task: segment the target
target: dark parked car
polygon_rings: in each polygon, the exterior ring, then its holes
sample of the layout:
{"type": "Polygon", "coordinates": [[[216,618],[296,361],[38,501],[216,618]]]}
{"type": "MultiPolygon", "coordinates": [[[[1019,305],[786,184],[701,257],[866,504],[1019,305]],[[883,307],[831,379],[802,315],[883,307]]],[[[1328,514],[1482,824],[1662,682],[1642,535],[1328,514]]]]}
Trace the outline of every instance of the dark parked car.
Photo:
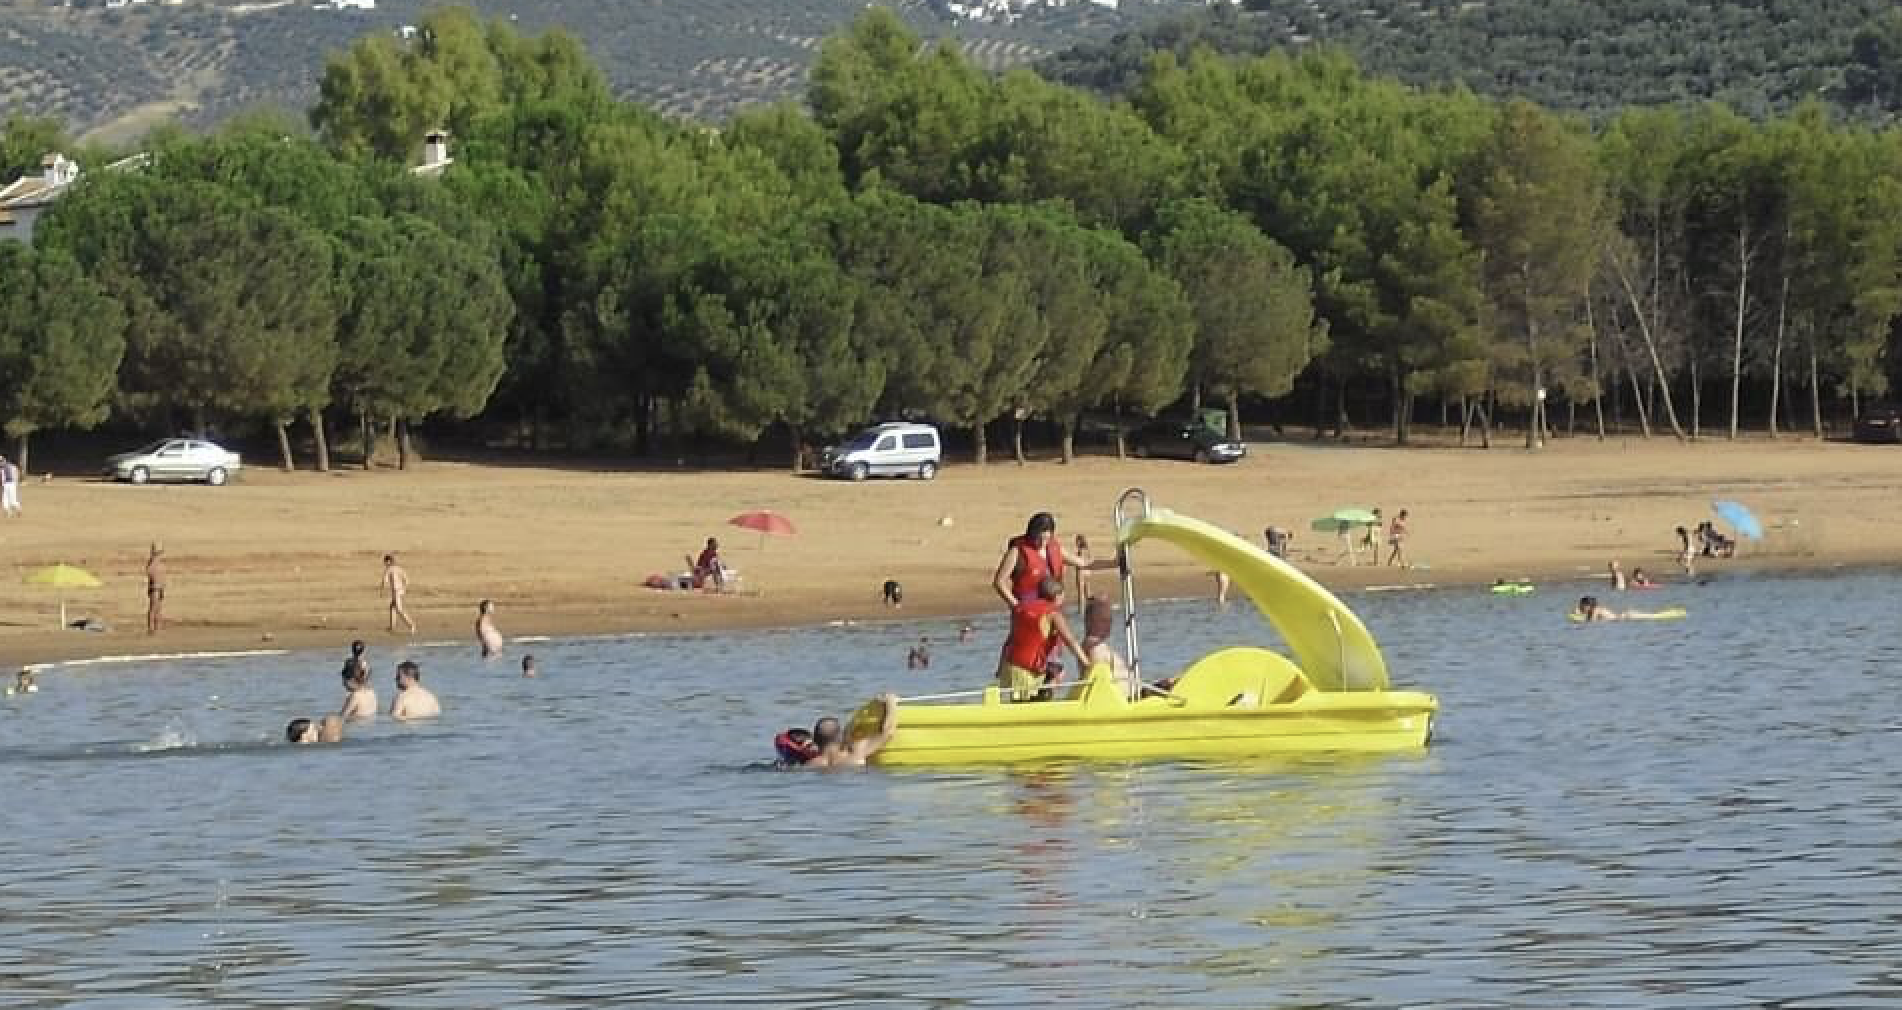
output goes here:
{"type": "Polygon", "coordinates": [[[1902,407],[1892,404],[1881,404],[1867,408],[1855,419],[1853,435],[1855,441],[1869,443],[1902,443],[1902,407]]]}
{"type": "Polygon", "coordinates": [[[1224,432],[1197,421],[1159,419],[1138,429],[1132,434],[1133,452],[1139,457],[1174,458],[1209,463],[1238,461],[1246,455],[1246,444],[1229,440],[1224,432]]]}

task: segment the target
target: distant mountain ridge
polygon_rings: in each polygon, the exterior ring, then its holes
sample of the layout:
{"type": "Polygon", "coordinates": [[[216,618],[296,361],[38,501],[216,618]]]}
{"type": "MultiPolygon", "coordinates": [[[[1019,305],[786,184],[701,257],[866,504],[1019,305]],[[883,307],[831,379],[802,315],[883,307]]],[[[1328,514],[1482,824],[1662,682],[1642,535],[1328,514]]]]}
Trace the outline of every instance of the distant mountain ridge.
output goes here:
{"type": "MultiPolygon", "coordinates": [[[[1053,78],[1113,93],[1129,86],[1152,46],[1183,51],[1198,44],[1237,54],[1326,42],[1346,48],[1371,70],[1423,85],[1458,81],[1482,93],[1524,96],[1550,106],[1599,113],[1627,105],[1716,98],[1753,117],[1789,107],[1806,96],[1839,96],[1855,32],[1895,4],[1890,0],[1566,0],[1247,0],[1247,6],[1184,0],[1050,0],[894,0],[901,17],[927,37],[957,37],[974,61],[994,69],[1035,61],[1053,78]]],[[[127,139],[168,116],[201,125],[263,103],[301,110],[311,105],[325,57],[365,33],[396,31],[419,20],[428,5],[418,0],[383,0],[372,10],[316,9],[311,1],[140,3],[114,8],[0,0],[0,111],[55,116],[75,132],[97,131],[99,139],[127,139]]],[[[849,23],[865,0],[478,0],[470,5],[485,15],[511,17],[524,32],[560,26],[583,40],[620,94],[650,103],[667,114],[716,121],[745,104],[798,94],[821,40],[849,23]]]]}
{"type": "Polygon", "coordinates": [[[1231,54],[1261,53],[1280,46],[1328,43],[1347,49],[1369,70],[1421,85],[1462,83],[1478,93],[1531,99],[1548,107],[1602,114],[1624,106],[1717,100],[1753,118],[1789,108],[1809,96],[1839,98],[1857,32],[1898,7],[1892,0],[1557,0],[1247,0],[1244,8],[1218,5],[1155,22],[1101,42],[1086,42],[1041,64],[1051,78],[1115,94],[1133,84],[1147,55],[1156,48],[1185,52],[1200,44],[1231,54]]]}
{"type": "MultiPolygon", "coordinates": [[[[58,117],[74,132],[101,131],[104,139],[126,138],[170,115],[201,125],[263,103],[301,110],[313,103],[326,55],[368,32],[394,32],[417,22],[431,5],[415,0],[381,0],[373,10],[316,9],[312,1],[215,4],[201,2],[67,7],[17,0],[0,0],[0,111],[58,117]]],[[[650,103],[670,115],[719,120],[741,105],[799,93],[821,40],[843,28],[865,5],[864,0],[479,0],[466,4],[485,15],[511,18],[523,32],[561,26],[584,42],[620,94],[650,103]]],[[[961,17],[943,0],[896,0],[893,5],[914,28],[929,37],[956,36],[972,59],[993,69],[1029,62],[1082,41],[1103,38],[1191,0],[1122,0],[1118,10],[1085,0],[960,2],[961,17]]]]}

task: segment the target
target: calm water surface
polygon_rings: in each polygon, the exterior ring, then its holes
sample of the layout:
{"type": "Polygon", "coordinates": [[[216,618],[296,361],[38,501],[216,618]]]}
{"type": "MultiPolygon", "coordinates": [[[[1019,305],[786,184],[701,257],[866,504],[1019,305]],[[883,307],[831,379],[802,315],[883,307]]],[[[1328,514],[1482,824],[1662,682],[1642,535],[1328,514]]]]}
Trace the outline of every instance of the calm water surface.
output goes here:
{"type": "MultiPolygon", "coordinates": [[[[11,1007],[337,1006],[447,1008],[626,1004],[794,1007],[1895,1007],[1902,998],[1902,845],[1895,575],[1742,579],[1621,598],[1621,605],[1687,605],[1692,618],[1676,624],[1568,626],[1561,586],[1526,599],[1462,592],[1368,594],[1350,599],[1385,646],[1398,681],[1438,692],[1445,708],[1434,747],[1424,755],[1223,765],[1162,764],[971,772],[810,775],[761,771],[773,731],[892,687],[915,694],[974,685],[988,672],[999,620],[981,622],[979,642],[956,645],[952,622],[534,645],[545,675],[530,682],[459,649],[416,652],[448,715],[434,726],[361,728],[342,747],[292,748],[276,742],[289,716],[335,709],[339,656],[309,655],[59,671],[33,697],[0,699],[0,1005],[11,1007]],[[905,646],[930,632],[938,663],[926,673],[903,670],[905,646]]],[[[1150,608],[1145,653],[1152,673],[1266,631],[1250,609],[1183,603],[1150,608]]],[[[371,652],[386,708],[396,651],[371,652]]]]}

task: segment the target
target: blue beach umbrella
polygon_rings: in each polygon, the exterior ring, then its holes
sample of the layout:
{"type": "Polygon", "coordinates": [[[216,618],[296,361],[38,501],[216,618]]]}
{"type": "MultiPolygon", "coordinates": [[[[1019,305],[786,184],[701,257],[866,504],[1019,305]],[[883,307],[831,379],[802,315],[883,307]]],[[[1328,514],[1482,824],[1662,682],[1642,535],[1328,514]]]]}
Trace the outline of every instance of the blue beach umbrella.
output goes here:
{"type": "Polygon", "coordinates": [[[1763,536],[1763,529],[1759,521],[1746,506],[1734,501],[1713,501],[1712,511],[1723,521],[1732,527],[1739,535],[1752,540],[1761,540],[1763,536]]]}

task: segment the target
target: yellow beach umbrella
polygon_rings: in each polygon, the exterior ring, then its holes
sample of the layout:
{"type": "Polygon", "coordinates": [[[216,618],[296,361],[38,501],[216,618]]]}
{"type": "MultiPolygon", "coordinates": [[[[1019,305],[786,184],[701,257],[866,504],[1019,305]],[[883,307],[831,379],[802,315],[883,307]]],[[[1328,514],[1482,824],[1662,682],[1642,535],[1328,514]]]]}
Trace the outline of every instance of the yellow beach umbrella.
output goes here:
{"type": "Polygon", "coordinates": [[[28,573],[22,581],[26,584],[62,590],[60,609],[60,628],[68,627],[64,591],[72,589],[99,588],[103,582],[84,569],[62,563],[36,569],[28,573]]]}

